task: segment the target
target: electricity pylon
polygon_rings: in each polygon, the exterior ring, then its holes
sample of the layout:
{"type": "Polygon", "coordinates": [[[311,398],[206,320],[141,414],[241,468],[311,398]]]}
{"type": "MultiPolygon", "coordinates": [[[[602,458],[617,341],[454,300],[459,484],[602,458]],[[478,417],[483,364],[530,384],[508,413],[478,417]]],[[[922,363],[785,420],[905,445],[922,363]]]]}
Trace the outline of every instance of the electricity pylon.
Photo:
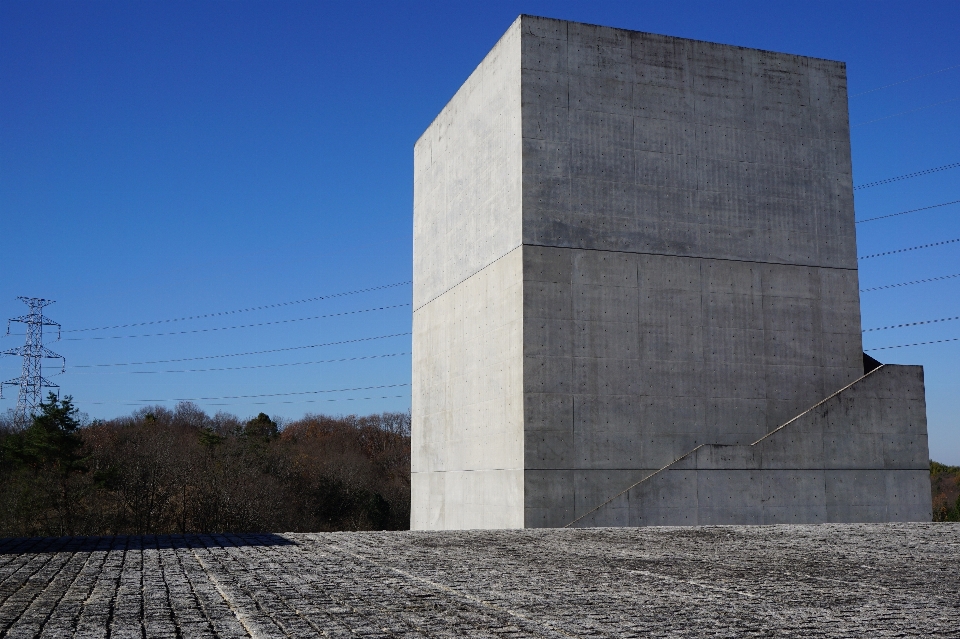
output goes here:
{"type": "Polygon", "coordinates": [[[52,320],[43,316],[43,308],[55,301],[21,296],[17,298],[27,304],[30,310],[28,314],[8,320],[7,336],[10,334],[10,324],[16,322],[26,324],[26,338],[24,346],[5,350],[0,354],[21,356],[23,360],[21,377],[0,382],[0,398],[2,398],[2,390],[5,385],[19,385],[18,401],[14,418],[15,424],[24,425],[41,401],[43,388],[59,388],[59,386],[42,377],[41,363],[44,358],[62,359],[62,373],[65,369],[65,358],[43,346],[43,326],[55,326],[58,330],[57,340],[60,340],[60,325],[52,320]]]}

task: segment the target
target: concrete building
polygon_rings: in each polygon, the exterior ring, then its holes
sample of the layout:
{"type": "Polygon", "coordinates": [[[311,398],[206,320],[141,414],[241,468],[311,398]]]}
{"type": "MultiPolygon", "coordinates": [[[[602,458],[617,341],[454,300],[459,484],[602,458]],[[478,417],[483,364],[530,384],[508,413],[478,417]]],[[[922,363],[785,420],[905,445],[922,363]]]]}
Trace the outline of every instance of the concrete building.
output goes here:
{"type": "Polygon", "coordinates": [[[521,15],[462,86],[415,145],[412,524],[413,529],[503,528],[676,523],[858,522],[931,519],[922,370],[917,367],[881,367],[864,376],[844,63],[521,15]]]}

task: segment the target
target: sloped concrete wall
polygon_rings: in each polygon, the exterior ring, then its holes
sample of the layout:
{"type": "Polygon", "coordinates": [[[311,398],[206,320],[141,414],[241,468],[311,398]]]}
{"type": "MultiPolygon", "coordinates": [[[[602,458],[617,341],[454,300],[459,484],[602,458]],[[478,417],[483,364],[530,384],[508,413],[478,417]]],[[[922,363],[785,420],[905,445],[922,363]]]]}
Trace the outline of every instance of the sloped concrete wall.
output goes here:
{"type": "Polygon", "coordinates": [[[608,526],[821,523],[930,521],[932,516],[923,375],[921,366],[884,365],[749,446],[702,445],[576,522],[573,526],[608,526]]]}

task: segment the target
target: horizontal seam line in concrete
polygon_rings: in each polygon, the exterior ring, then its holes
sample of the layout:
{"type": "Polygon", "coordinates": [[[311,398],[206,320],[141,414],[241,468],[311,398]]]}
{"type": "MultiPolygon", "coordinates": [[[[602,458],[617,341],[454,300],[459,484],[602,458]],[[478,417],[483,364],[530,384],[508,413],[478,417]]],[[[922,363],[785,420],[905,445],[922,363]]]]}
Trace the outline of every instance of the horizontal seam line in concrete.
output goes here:
{"type": "MultiPolygon", "coordinates": [[[[628,251],[613,249],[603,249],[571,247],[532,243],[521,243],[482,267],[470,275],[451,286],[421,305],[413,308],[414,314],[418,311],[483,271],[516,250],[525,246],[571,250],[577,250],[646,255],[655,255],[693,259],[700,259],[757,264],[769,264],[851,271],[858,271],[858,268],[794,263],[736,259],[715,257],[680,255],[643,251],[628,251]]],[[[523,281],[536,281],[523,279],[523,281]]]]}
{"type": "Polygon", "coordinates": [[[552,245],[531,243],[524,243],[520,246],[531,246],[569,250],[595,251],[602,252],[648,255],[656,255],[692,259],[700,259],[746,263],[759,264],[768,264],[839,270],[854,271],[858,271],[858,268],[854,268],[837,266],[829,266],[783,262],[752,260],[686,255],[681,255],[644,251],[630,251],[614,249],[602,249],[575,247],[568,247],[552,245]]]}
{"type": "Polygon", "coordinates": [[[485,472],[500,471],[533,470],[540,470],[538,469],[527,469],[523,467],[514,467],[512,468],[496,468],[474,469],[462,469],[440,470],[416,471],[411,471],[411,474],[442,473],[453,472],[485,472]]]}
{"type": "Polygon", "coordinates": [[[454,284],[426,302],[419,306],[414,307],[413,312],[415,313],[426,306],[467,281],[480,273],[487,268],[491,266],[511,253],[519,248],[521,248],[525,245],[522,243],[513,247],[503,254],[482,267],[473,273],[454,284]]]}
{"type": "MultiPolygon", "coordinates": [[[[860,471],[878,470],[889,471],[894,470],[913,471],[920,470],[924,471],[929,470],[927,466],[919,465],[913,468],[899,466],[894,468],[884,467],[852,467],[848,466],[836,467],[809,467],[805,468],[767,467],[731,467],[727,468],[717,467],[708,468],[704,467],[678,468],[672,470],[690,471],[711,470],[782,471],[860,471]]],[[[619,471],[638,471],[649,472],[653,468],[538,468],[528,467],[516,470],[532,471],[558,471],[581,472],[587,471],[596,472],[619,471]]],[[[717,446],[748,447],[753,444],[734,445],[712,444],[704,444],[703,447],[717,446]]],[[[425,472],[467,472],[465,471],[421,471],[425,472]]],[[[669,466],[657,470],[657,472],[669,470],[669,466]]],[[[672,462],[670,466],[677,462],[672,462]]]]}

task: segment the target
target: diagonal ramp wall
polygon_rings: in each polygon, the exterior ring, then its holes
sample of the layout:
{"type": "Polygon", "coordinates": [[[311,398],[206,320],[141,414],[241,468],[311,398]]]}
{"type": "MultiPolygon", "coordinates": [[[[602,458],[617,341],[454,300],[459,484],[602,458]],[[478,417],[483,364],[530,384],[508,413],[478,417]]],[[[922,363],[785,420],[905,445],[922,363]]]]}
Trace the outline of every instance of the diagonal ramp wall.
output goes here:
{"type": "Polygon", "coordinates": [[[750,445],[702,445],[570,523],[572,527],[613,526],[755,524],[797,524],[835,522],[931,521],[931,504],[923,374],[921,366],[882,365],[750,445]]]}

